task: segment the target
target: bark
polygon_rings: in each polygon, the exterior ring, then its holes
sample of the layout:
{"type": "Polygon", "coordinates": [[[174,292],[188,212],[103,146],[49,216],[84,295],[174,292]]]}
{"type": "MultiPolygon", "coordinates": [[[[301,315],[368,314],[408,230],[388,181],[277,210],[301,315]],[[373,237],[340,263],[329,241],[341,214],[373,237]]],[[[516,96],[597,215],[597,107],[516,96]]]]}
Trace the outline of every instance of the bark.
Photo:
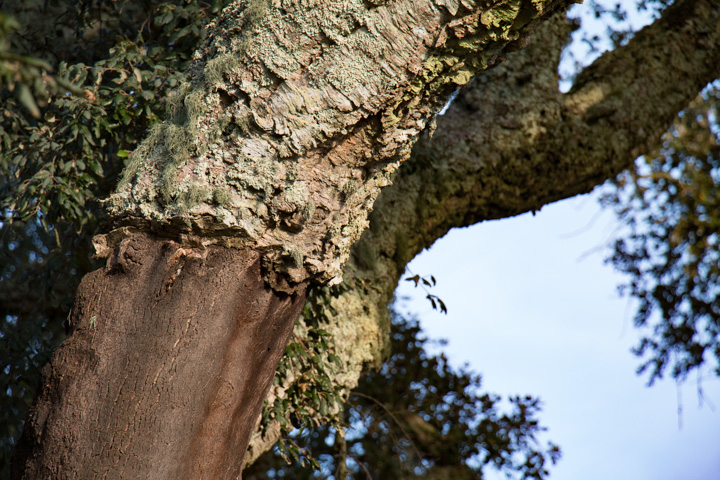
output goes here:
{"type": "Polygon", "coordinates": [[[539,15],[553,10],[561,1],[532,2],[517,0],[492,1],[486,8],[467,0],[369,2],[358,0],[318,3],[313,9],[291,4],[272,9],[265,0],[255,0],[230,6],[213,25],[209,42],[197,52],[186,83],[170,102],[171,120],[157,127],[134,154],[117,191],[107,203],[118,224],[156,230],[202,243],[263,250],[266,280],[276,289],[288,292],[305,281],[337,282],[352,245],[368,224],[365,218],[381,188],[388,185],[399,165],[408,158],[412,145],[457,86],[466,84],[475,73],[501,60],[506,49],[516,48],[539,15]]]}
{"type": "Polygon", "coordinates": [[[706,84],[720,76],[720,4],[707,0],[678,2],[664,13],[661,19],[639,32],[626,46],[604,55],[579,75],[572,90],[565,95],[558,91],[557,61],[567,28],[556,24],[550,38],[516,54],[512,61],[478,77],[470,87],[462,92],[444,116],[438,120],[438,129],[433,138],[422,138],[414,150],[412,160],[399,173],[394,185],[379,198],[368,240],[390,258],[398,256],[397,242],[391,242],[402,233],[407,249],[398,259],[402,265],[452,228],[540,209],[543,205],[586,192],[630,166],[635,159],[656,144],[678,114],[706,84]],[[541,55],[547,49],[554,51],[552,55],[541,55]]]}
{"type": "MultiPolygon", "coordinates": [[[[568,94],[558,92],[558,61],[571,27],[559,17],[540,26],[526,49],[510,54],[506,62],[477,76],[458,96],[445,115],[438,118],[435,135],[422,137],[414,147],[412,157],[400,168],[392,186],[384,189],[375,204],[368,229],[353,247],[349,289],[331,302],[336,313],[328,313],[328,328],[334,335],[346,367],[337,384],[348,391],[355,387],[362,372],[382,362],[390,323],[385,309],[407,264],[414,256],[453,228],[541,209],[545,204],[586,192],[630,166],[637,157],[657,143],[677,115],[707,83],[720,76],[720,4],[707,0],[679,1],[658,20],[638,33],[628,44],[600,57],[579,76],[568,94]]],[[[253,437],[251,460],[277,441],[277,433],[253,437]]]]}
{"type": "Polygon", "coordinates": [[[17,450],[14,477],[33,478],[238,478],[250,433],[294,323],[304,305],[304,293],[291,296],[275,292],[262,282],[259,253],[212,246],[205,249],[191,249],[169,240],[136,233],[120,242],[105,269],[88,274],[82,281],[69,322],[75,332],[59,348],[44,373],[46,381],[26,424],[23,438],[17,450]]]}
{"type": "Polygon", "coordinates": [[[509,0],[477,4],[469,0],[320,2],[308,9],[291,2],[241,1],[227,9],[210,29],[209,41],[197,53],[184,86],[170,102],[170,120],[156,127],[136,152],[108,206],[117,228],[94,239],[99,257],[108,257],[106,268],[89,274],[81,284],[70,321],[76,332],[59,348],[43,377],[42,386],[15,457],[14,478],[239,478],[248,442],[281,354],[300,311],[309,283],[337,282],[352,245],[364,229],[375,198],[410,152],[411,146],[455,88],[503,58],[505,50],[519,47],[536,22],[565,1],[509,0]]]}

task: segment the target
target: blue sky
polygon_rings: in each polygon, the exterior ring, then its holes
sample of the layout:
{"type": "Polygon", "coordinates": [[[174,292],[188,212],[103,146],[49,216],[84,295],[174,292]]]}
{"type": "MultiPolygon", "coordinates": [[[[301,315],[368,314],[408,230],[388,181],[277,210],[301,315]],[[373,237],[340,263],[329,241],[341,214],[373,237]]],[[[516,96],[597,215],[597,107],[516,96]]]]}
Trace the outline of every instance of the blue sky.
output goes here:
{"type": "Polygon", "coordinates": [[[720,480],[720,381],[709,376],[701,383],[706,401],[700,406],[695,375],[679,388],[672,380],[659,381],[652,387],[646,387],[647,378],[634,375],[640,360],[629,352],[640,334],[632,325],[633,307],[627,298],[619,298],[616,287],[624,279],[603,261],[609,251],[606,246],[617,226],[613,214],[601,211],[594,194],[548,205],[534,217],[530,214],[454,230],[416,258],[409,267],[415,274],[435,276],[439,284],[432,291],[448,305],[448,316],[433,311],[423,292],[412,287],[412,282],[401,282],[398,294],[411,296],[404,309],[418,314],[428,336],[450,340],[444,350],[456,367],[466,363],[482,374],[486,390],[504,395],[529,394],[541,397],[545,406],[540,419],[549,429],[547,437],[562,446],[563,458],[550,475],[551,480],[720,480]]]}
{"type": "MultiPolygon", "coordinates": [[[[432,309],[423,292],[405,281],[400,284],[397,295],[410,297],[401,310],[418,314],[429,338],[446,338],[450,343],[443,349],[456,367],[466,363],[483,375],[485,390],[505,395],[529,394],[541,397],[544,403],[541,422],[548,427],[547,438],[562,446],[563,458],[550,474],[551,480],[720,480],[720,380],[709,375],[699,382],[695,374],[682,386],[668,379],[647,387],[647,377],[634,374],[641,361],[629,352],[642,334],[632,326],[635,304],[617,294],[617,287],[625,279],[604,262],[610,251],[608,246],[619,226],[612,213],[600,209],[596,193],[545,206],[535,217],[529,214],[454,230],[408,265],[413,274],[434,275],[439,283],[431,292],[439,296],[450,310],[446,317],[432,309]],[[702,386],[702,400],[697,386],[702,386]]],[[[603,22],[595,20],[586,5],[577,5],[574,12],[583,16],[583,26],[602,36],[603,22]]],[[[587,65],[594,59],[580,41],[573,44],[576,59],[587,65]]],[[[628,17],[636,30],[651,20],[649,14],[628,17]]],[[[490,480],[504,478],[488,470],[490,480]]],[[[561,71],[571,71],[567,57],[561,71]]],[[[600,47],[608,48],[609,42],[601,42],[600,47]]]]}

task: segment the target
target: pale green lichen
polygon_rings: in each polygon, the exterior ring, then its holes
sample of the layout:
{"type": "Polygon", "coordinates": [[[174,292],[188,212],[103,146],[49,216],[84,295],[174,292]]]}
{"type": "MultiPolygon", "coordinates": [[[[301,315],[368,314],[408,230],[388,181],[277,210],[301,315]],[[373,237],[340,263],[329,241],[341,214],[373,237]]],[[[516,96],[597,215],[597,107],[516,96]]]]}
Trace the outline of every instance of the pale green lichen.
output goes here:
{"type": "MultiPolygon", "coordinates": [[[[439,30],[434,20],[419,21],[409,41],[429,50],[428,54],[414,58],[411,53],[398,51],[399,42],[376,33],[385,20],[382,9],[368,9],[367,1],[319,2],[313,10],[291,2],[282,8],[270,8],[270,0],[244,0],[233,5],[187,71],[188,80],[168,101],[168,122],[154,130],[132,159],[114,204],[115,212],[138,214],[154,222],[178,225],[185,221],[189,228],[214,230],[207,241],[213,241],[218,231],[264,242],[273,260],[287,270],[289,254],[298,269],[306,262],[309,274],[335,280],[353,244],[367,225],[366,215],[380,188],[389,184],[394,170],[407,155],[415,137],[423,130],[437,100],[468,80],[477,69],[490,63],[509,40],[516,37],[513,25],[525,25],[525,18],[518,20],[521,0],[494,2],[491,13],[466,16],[460,24],[448,26],[446,44],[430,48],[439,30]],[[323,153],[338,145],[327,141],[358,134],[357,114],[361,110],[374,117],[367,133],[385,147],[372,152],[359,151],[357,155],[376,155],[378,159],[365,161],[365,156],[329,167],[323,153]],[[319,253],[307,246],[321,241],[310,237],[322,231],[326,249],[319,253]],[[364,55],[338,54],[338,46],[364,55]],[[318,178],[316,171],[331,173],[330,178],[318,178]],[[388,165],[381,170],[362,163],[388,165]],[[292,255],[279,245],[298,249],[292,255]],[[302,256],[302,251],[312,256],[312,262],[302,256]],[[388,59],[380,67],[376,59],[388,59]],[[307,157],[318,164],[308,165],[307,157]]],[[[372,247],[362,254],[365,265],[373,265],[372,247]]],[[[293,283],[305,275],[291,268],[293,283]]]]}
{"type": "Polygon", "coordinates": [[[251,150],[244,158],[237,161],[228,168],[226,175],[228,184],[242,189],[250,189],[256,192],[262,192],[265,196],[270,196],[274,189],[273,185],[279,166],[272,158],[266,156],[254,155],[255,150],[251,150]]]}
{"type": "Polygon", "coordinates": [[[171,204],[175,195],[178,184],[177,179],[177,172],[178,166],[173,162],[166,162],[165,168],[163,170],[162,175],[160,180],[159,193],[165,204],[171,204]]]}
{"type": "Polygon", "coordinates": [[[242,12],[241,18],[238,19],[238,26],[242,29],[242,33],[232,38],[230,42],[232,54],[225,54],[234,58],[225,60],[227,64],[219,71],[220,75],[216,73],[210,73],[211,79],[205,78],[211,85],[218,82],[221,75],[235,68],[235,63],[240,63],[240,58],[250,51],[252,45],[257,43],[256,32],[253,26],[261,24],[263,20],[267,20],[269,12],[269,5],[267,0],[251,0],[242,12]]]}
{"type": "Polygon", "coordinates": [[[242,136],[247,136],[251,133],[251,129],[253,124],[253,119],[251,113],[241,117],[235,121],[235,122],[239,129],[242,136]]]}
{"type": "Polygon", "coordinates": [[[234,50],[237,55],[244,55],[250,49],[252,41],[252,37],[248,34],[244,34],[234,45],[234,50]]]}
{"type": "MultiPolygon", "coordinates": [[[[177,176],[177,172],[180,165],[188,159],[191,150],[193,146],[193,139],[188,133],[184,127],[168,123],[163,123],[158,129],[158,134],[162,139],[162,148],[164,151],[162,155],[159,193],[164,201],[169,204],[175,196],[178,185],[177,176]]],[[[154,154],[160,155],[159,151],[154,154]]]]}
{"type": "Polygon", "coordinates": [[[244,14],[247,22],[251,25],[255,24],[259,21],[266,16],[268,9],[268,5],[267,0],[252,0],[248,5],[244,11],[244,14]]]}
{"type": "Polygon", "coordinates": [[[162,137],[164,126],[160,122],[152,126],[146,138],[136,149],[130,157],[130,161],[123,171],[123,175],[118,184],[117,191],[128,189],[130,184],[135,178],[140,169],[154,153],[162,137]]]}
{"type": "Polygon", "coordinates": [[[166,106],[166,111],[169,121],[179,125],[183,124],[188,120],[187,109],[185,105],[186,97],[190,90],[190,83],[184,82],[180,87],[169,94],[166,106]]]}
{"type": "Polygon", "coordinates": [[[208,143],[218,143],[222,144],[224,141],[224,136],[226,128],[229,126],[233,118],[229,115],[220,115],[217,119],[217,121],[212,125],[211,130],[208,135],[208,143]]]}
{"type": "Polygon", "coordinates": [[[185,123],[188,127],[191,133],[195,134],[195,131],[198,118],[202,116],[207,110],[207,106],[204,101],[206,94],[204,89],[197,88],[186,95],[184,101],[187,119],[185,123]]]}
{"type": "Polygon", "coordinates": [[[341,186],[340,191],[346,199],[355,192],[358,188],[358,182],[353,179],[349,179],[341,186]]]}
{"type": "Polygon", "coordinates": [[[284,193],[284,197],[286,201],[299,206],[304,205],[307,201],[309,194],[305,182],[301,181],[297,181],[290,184],[284,193]]]}
{"type": "Polygon", "coordinates": [[[231,190],[226,187],[216,188],[213,193],[213,198],[216,203],[222,206],[227,207],[231,205],[233,197],[231,190]]]}
{"type": "Polygon", "coordinates": [[[163,138],[164,146],[173,163],[178,164],[187,159],[194,143],[193,137],[189,135],[184,127],[170,123],[165,123],[163,126],[163,138]]]}
{"type": "Polygon", "coordinates": [[[505,3],[498,8],[489,9],[483,12],[480,17],[480,21],[483,25],[491,27],[496,27],[500,28],[507,25],[513,25],[521,9],[522,0],[513,0],[505,3]]]}
{"type": "Polygon", "coordinates": [[[176,204],[178,210],[181,215],[184,215],[196,206],[210,199],[212,197],[210,188],[201,185],[191,184],[186,191],[179,193],[176,204]]]}
{"type": "Polygon", "coordinates": [[[297,247],[291,249],[288,253],[288,255],[291,260],[293,267],[298,268],[303,265],[304,257],[302,250],[297,247]]]}
{"type": "Polygon", "coordinates": [[[519,30],[535,17],[542,5],[523,6],[523,0],[508,0],[482,12],[479,21],[464,26],[472,33],[456,39],[449,39],[443,49],[432,54],[425,61],[421,72],[406,91],[383,115],[383,127],[388,128],[396,124],[406,111],[423,98],[430,98],[437,93],[445,91],[448,85],[456,87],[467,84],[479,70],[487,69],[489,63],[504,47],[507,41],[516,40],[519,36],[519,30]]]}
{"type": "Polygon", "coordinates": [[[224,76],[233,70],[240,68],[242,64],[238,57],[234,54],[227,53],[211,59],[206,63],[204,71],[204,79],[207,86],[212,87],[224,82],[224,76]]]}

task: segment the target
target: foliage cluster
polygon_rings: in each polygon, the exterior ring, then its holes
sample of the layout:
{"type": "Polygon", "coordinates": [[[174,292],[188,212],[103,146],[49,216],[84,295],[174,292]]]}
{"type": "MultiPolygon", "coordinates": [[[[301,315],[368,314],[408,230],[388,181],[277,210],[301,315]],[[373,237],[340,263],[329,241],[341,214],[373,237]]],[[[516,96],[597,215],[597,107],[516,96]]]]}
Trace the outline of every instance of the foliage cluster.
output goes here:
{"type": "Polygon", "coordinates": [[[720,375],[720,124],[720,83],[716,82],[707,87],[697,99],[679,115],[658,149],[638,159],[636,169],[627,171],[618,177],[613,188],[604,197],[605,204],[614,208],[627,229],[616,241],[609,262],[629,276],[629,282],[621,289],[640,301],[634,323],[646,333],[634,352],[645,359],[639,371],[648,371],[651,384],[669,370],[673,378],[684,380],[688,374],[704,365],[711,366],[715,375],[720,375]]]}
{"type": "Polygon", "coordinates": [[[119,2],[100,0],[34,0],[4,3],[0,23],[0,231],[0,392],[0,470],[7,472],[10,453],[34,394],[40,371],[53,347],[64,338],[63,322],[68,313],[74,292],[82,276],[97,266],[92,259],[90,241],[103,217],[98,199],[105,198],[115,186],[129,154],[164,113],[168,92],[179,83],[206,24],[228,1],[201,2],[181,1],[153,1],[119,2]]]}
{"type": "MultiPolygon", "coordinates": [[[[194,49],[201,37],[203,24],[223,5],[201,6],[192,3],[149,5],[144,8],[119,2],[67,2],[66,9],[75,15],[76,42],[95,46],[99,50],[78,53],[75,63],[58,61],[54,77],[82,95],[70,95],[60,91],[46,99],[44,107],[35,118],[17,104],[17,99],[10,95],[13,85],[8,85],[1,112],[0,137],[3,149],[2,175],[5,181],[0,192],[0,205],[8,219],[25,221],[37,218],[45,222],[67,221],[81,229],[89,222],[93,222],[100,210],[87,207],[87,200],[104,196],[117,182],[117,176],[128,154],[147,134],[148,128],[164,115],[166,94],[179,84],[194,49]],[[131,30],[128,20],[135,20],[135,30],[131,30]],[[116,40],[108,46],[107,38],[116,40]]],[[[22,59],[41,52],[44,56],[66,58],[61,52],[42,50],[48,46],[30,42],[28,33],[21,30],[9,37],[11,47],[28,49],[22,59]]],[[[26,17],[33,13],[47,22],[54,20],[43,15],[42,6],[36,11],[21,11],[26,17]]],[[[36,78],[42,85],[48,73],[42,70],[36,78]]],[[[73,51],[65,42],[57,42],[73,51]]]]}
{"type": "Polygon", "coordinates": [[[293,337],[286,347],[273,381],[274,386],[283,386],[284,393],[274,399],[272,404],[266,402],[264,406],[261,421],[262,428],[266,428],[273,421],[279,422],[281,429],[281,439],[278,444],[278,452],[287,462],[291,458],[302,467],[306,467],[306,462],[315,469],[321,468],[313,452],[306,449],[294,440],[297,436],[325,424],[332,428],[339,428],[343,397],[341,389],[332,378],[337,368],[342,366],[342,360],[336,355],[332,337],[322,326],[329,313],[337,314],[333,309],[330,299],[349,287],[345,283],[332,287],[323,287],[311,292],[304,308],[302,317],[296,326],[293,337]]]}
{"type": "Polygon", "coordinates": [[[45,106],[50,96],[66,90],[77,94],[82,92],[76,86],[69,82],[61,76],[54,76],[47,73],[53,68],[46,61],[27,55],[21,55],[11,51],[9,38],[20,26],[15,18],[0,13],[0,84],[10,92],[15,94],[15,98],[25,107],[34,118],[40,118],[40,110],[38,104],[45,106]]]}
{"type": "MultiPolygon", "coordinates": [[[[619,290],[639,301],[634,323],[645,334],[633,352],[643,359],[637,373],[648,373],[650,385],[668,372],[672,378],[682,381],[695,370],[701,378],[700,366],[708,366],[715,376],[720,376],[720,292],[719,264],[720,206],[718,199],[720,180],[719,136],[720,84],[716,81],[706,87],[693,103],[681,112],[659,146],[636,161],[635,168],[629,169],[605,186],[601,201],[604,207],[614,209],[620,222],[625,228],[617,234],[608,262],[630,279],[619,290]]],[[[606,50],[622,46],[632,37],[631,12],[656,17],[672,2],[668,0],[640,0],[630,3],[589,0],[588,6],[597,28],[576,30],[574,36],[586,49],[585,62],[568,54],[576,72],[583,64],[606,50]]]]}
{"type": "Polygon", "coordinates": [[[433,309],[441,312],[447,314],[448,311],[446,306],[442,299],[428,290],[430,288],[436,286],[436,278],[432,275],[423,277],[418,274],[416,274],[410,277],[406,277],[404,281],[409,281],[414,282],[415,287],[421,286],[426,294],[426,298],[430,303],[433,309]]]}
{"type": "Polygon", "coordinates": [[[548,478],[547,464],[556,462],[561,454],[559,448],[551,443],[543,444],[537,436],[544,430],[536,420],[540,405],[537,399],[529,396],[509,398],[506,403],[497,395],[482,392],[480,376],[466,369],[454,370],[443,355],[431,355],[427,351],[430,341],[423,336],[416,320],[408,320],[393,311],[392,355],[380,370],[365,376],[345,404],[341,422],[335,425],[324,425],[294,432],[291,438],[302,452],[311,452],[319,468],[315,471],[302,468],[298,462],[287,464],[278,449],[268,452],[242,473],[245,478],[255,480],[285,478],[324,478],[332,474],[336,478],[391,478],[395,479],[428,478],[482,478],[482,470],[490,465],[511,478],[538,479],[548,478]]]}

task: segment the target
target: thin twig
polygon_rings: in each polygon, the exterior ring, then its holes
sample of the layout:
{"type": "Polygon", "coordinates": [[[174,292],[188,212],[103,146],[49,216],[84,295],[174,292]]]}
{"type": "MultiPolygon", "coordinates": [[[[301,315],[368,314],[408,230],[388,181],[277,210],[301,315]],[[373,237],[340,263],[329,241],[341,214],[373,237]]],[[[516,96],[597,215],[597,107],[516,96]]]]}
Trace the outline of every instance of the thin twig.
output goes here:
{"type": "Polygon", "coordinates": [[[420,452],[415,443],[408,434],[403,427],[401,423],[397,417],[392,413],[386,405],[373,397],[364,394],[359,392],[352,392],[352,395],[354,395],[370,400],[374,402],[384,410],[385,410],[397,425],[400,429],[405,437],[410,443],[415,451],[417,455],[419,460],[422,460],[424,457],[420,452]]]}

